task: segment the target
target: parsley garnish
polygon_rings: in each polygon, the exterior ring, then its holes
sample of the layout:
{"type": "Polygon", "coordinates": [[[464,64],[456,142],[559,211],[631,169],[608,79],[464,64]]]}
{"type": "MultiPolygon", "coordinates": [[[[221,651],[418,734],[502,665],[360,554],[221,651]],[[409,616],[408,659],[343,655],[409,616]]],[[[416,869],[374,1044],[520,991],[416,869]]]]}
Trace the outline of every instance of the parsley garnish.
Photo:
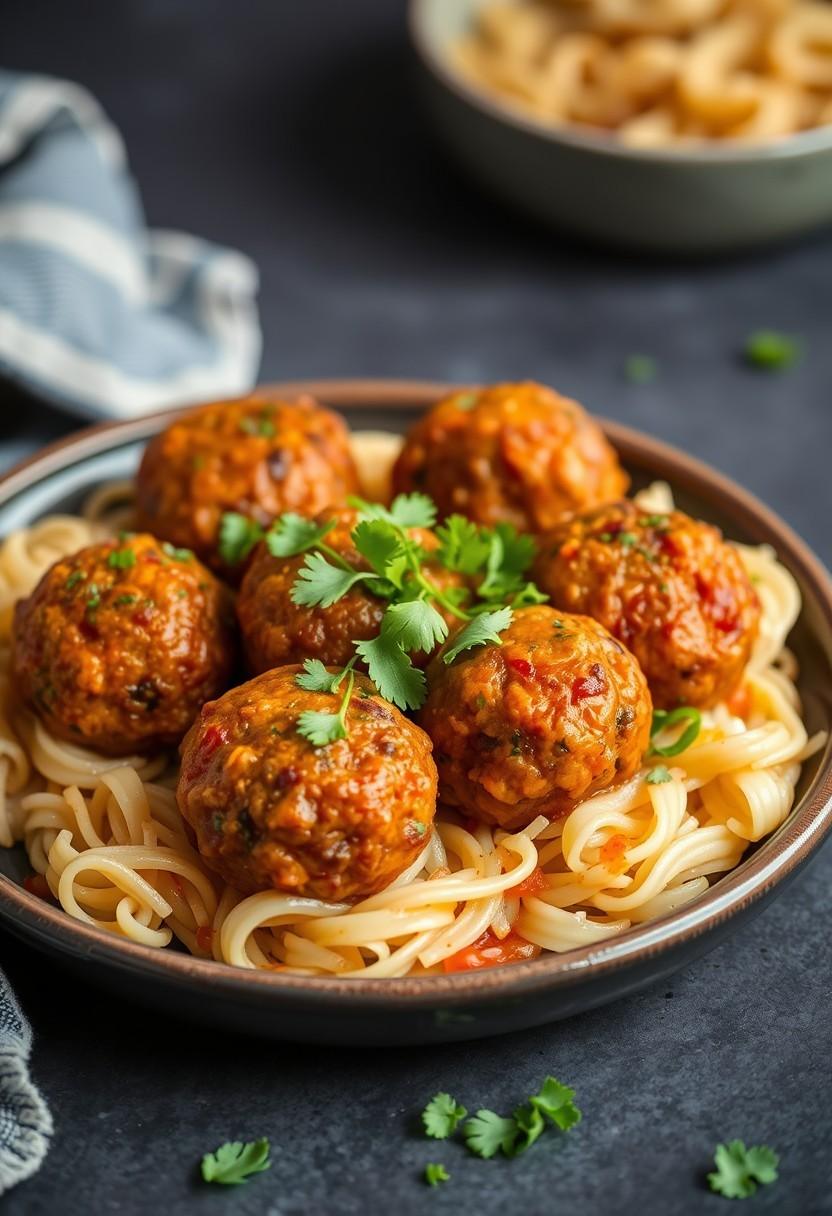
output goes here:
{"type": "Polygon", "coordinates": [[[661,784],[669,782],[673,780],[671,773],[665,765],[659,765],[652,768],[646,775],[645,780],[647,784],[661,784]]]}
{"type": "Polygon", "coordinates": [[[208,1153],[202,1158],[201,1167],[202,1178],[207,1182],[225,1185],[236,1185],[245,1183],[252,1175],[269,1169],[271,1163],[269,1159],[270,1146],[268,1139],[262,1138],[252,1142],[228,1142],[222,1145],[213,1153],[208,1153]]]}
{"type": "Polygon", "coordinates": [[[675,741],[664,746],[652,742],[649,753],[669,757],[677,756],[691,746],[701,731],[701,714],[696,708],[689,706],[681,706],[671,711],[654,710],[651,728],[651,739],[661,731],[685,720],[689,723],[675,741]]]}
{"type": "Polygon", "coordinates": [[[500,644],[500,634],[509,627],[513,615],[510,607],[504,607],[493,611],[484,612],[474,618],[456,634],[451,644],[443,654],[443,662],[448,665],[463,651],[489,642],[500,644]]]}
{"type": "Polygon", "coordinates": [[[137,560],[135,552],[129,548],[111,551],[107,558],[107,565],[112,568],[117,569],[128,569],[134,566],[137,560]]]}
{"type": "Polygon", "coordinates": [[[86,612],[91,613],[99,608],[101,601],[101,595],[99,586],[95,583],[90,583],[88,588],[89,596],[86,603],[86,612]]]}
{"type": "Polygon", "coordinates": [[[320,525],[312,520],[291,512],[283,515],[275,522],[267,535],[267,546],[273,557],[287,557],[300,554],[321,541],[324,537],[336,524],[334,519],[320,525]]]}
{"type": "Polygon", "coordinates": [[[486,1159],[493,1157],[500,1149],[508,1156],[512,1154],[518,1134],[518,1127],[513,1117],[503,1117],[488,1109],[481,1109],[464,1125],[463,1132],[467,1146],[472,1153],[486,1159]]]}
{"type": "Polygon", "coordinates": [[[221,518],[218,548],[219,556],[226,565],[233,566],[244,560],[263,536],[263,529],[258,523],[236,512],[227,512],[221,518]]]}
{"type": "Polygon", "coordinates": [[[465,1107],[457,1103],[455,1099],[446,1093],[440,1092],[428,1103],[421,1115],[426,1134],[430,1137],[443,1140],[453,1134],[459,1124],[466,1116],[468,1112],[465,1107]]]}
{"type": "Polygon", "coordinates": [[[627,380],[634,384],[645,384],[654,380],[658,372],[658,366],[656,361],[653,357],[643,354],[633,354],[627,357],[624,366],[624,373],[627,380]]]}
{"type": "Polygon", "coordinates": [[[749,335],[744,350],[746,360],[750,365],[760,370],[773,371],[786,370],[798,361],[803,351],[803,346],[800,340],[772,330],[761,330],[749,335]]]}
{"type": "Polygon", "coordinates": [[[324,692],[336,694],[346,677],[346,685],[338,712],[308,710],[301,713],[297,721],[298,732],[316,747],[322,747],[347,736],[346,715],[353,690],[355,675],[352,667],[357,660],[357,654],[344,669],[331,674],[320,660],[307,659],[304,664],[304,671],[295,677],[295,682],[307,691],[324,692]]]}
{"type": "Polygon", "coordinates": [[[522,1154],[538,1139],[545,1129],[547,1121],[563,1131],[568,1131],[580,1121],[581,1113],[574,1101],[575,1091],[549,1076],[544,1082],[539,1092],[515,1110],[511,1117],[503,1117],[490,1110],[481,1110],[464,1124],[463,1133],[468,1149],[479,1157],[491,1158],[500,1150],[507,1156],[512,1157],[522,1154]]]}
{"type": "Polygon", "coordinates": [[[434,1187],[450,1179],[450,1175],[443,1164],[439,1163],[428,1163],[425,1167],[425,1180],[429,1186],[434,1187]]]}
{"type": "Polygon", "coordinates": [[[727,1198],[746,1198],[754,1194],[758,1184],[767,1185],[777,1180],[779,1156],[768,1146],[755,1146],[747,1149],[742,1140],[717,1145],[714,1157],[716,1171],[706,1175],[711,1189],[727,1198]]]}

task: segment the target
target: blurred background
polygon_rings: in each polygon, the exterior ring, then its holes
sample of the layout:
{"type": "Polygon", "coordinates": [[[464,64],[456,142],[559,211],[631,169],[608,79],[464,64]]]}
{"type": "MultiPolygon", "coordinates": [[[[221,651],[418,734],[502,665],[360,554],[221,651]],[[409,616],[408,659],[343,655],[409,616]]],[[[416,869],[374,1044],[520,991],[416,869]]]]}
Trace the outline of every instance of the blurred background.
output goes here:
{"type": "MultiPolygon", "coordinates": [[[[825,525],[806,499],[829,505],[827,482],[812,476],[832,437],[828,396],[832,355],[827,335],[832,297],[832,251],[824,234],[759,252],[698,259],[618,253],[554,231],[499,201],[465,174],[443,147],[422,103],[420,72],[408,41],[404,0],[302,0],[244,0],[87,0],[82,8],[37,0],[5,0],[3,58],[6,68],[56,74],[87,86],[122,132],[151,226],[181,229],[241,250],[256,262],[261,278],[259,301],[264,340],[262,379],[383,375],[469,381],[537,377],[595,410],[653,432],[721,466],[780,509],[828,557],[825,525]],[[806,347],[803,360],[786,371],[769,374],[748,366],[742,355],[748,335],[763,328],[796,335],[806,347]],[[655,359],[655,376],[646,384],[628,380],[627,359],[638,354],[655,359]]],[[[0,404],[4,463],[78,424],[78,420],[45,406],[17,407],[0,404]]]]}

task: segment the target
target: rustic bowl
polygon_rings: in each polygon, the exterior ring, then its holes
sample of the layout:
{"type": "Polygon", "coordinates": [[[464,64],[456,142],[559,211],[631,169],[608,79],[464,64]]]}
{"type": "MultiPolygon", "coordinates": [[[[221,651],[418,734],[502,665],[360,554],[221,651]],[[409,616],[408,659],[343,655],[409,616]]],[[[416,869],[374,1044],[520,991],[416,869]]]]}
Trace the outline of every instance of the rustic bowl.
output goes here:
{"type": "MultiPolygon", "coordinates": [[[[312,1042],[348,1044],[421,1043],[468,1039],[509,1032],[570,1016],[661,980],[710,949],[782,890],[819,846],[832,825],[832,743],[805,764],[794,807],[785,823],[699,899],[681,910],[601,944],[516,965],[463,974],[384,980],[312,978],[243,970],[192,957],[175,949],[158,950],[138,945],[79,922],[21,887],[28,868],[22,849],[0,850],[0,922],[18,937],[74,966],[79,979],[97,982],[168,1013],[246,1032],[312,1042]]],[[[832,584],[821,563],[785,523],[744,490],[701,463],[664,444],[617,424],[604,425],[637,486],[659,477],[671,483],[680,507],[723,526],[729,536],[746,542],[771,544],[800,585],[805,606],[790,641],[802,668],[800,686],[810,731],[829,728],[832,717],[832,584]]],[[[86,493],[100,482],[131,475],[145,443],[172,415],[158,415],[94,427],[47,448],[0,479],[0,535],[55,510],[75,509],[86,493]]],[[[335,381],[277,386],[284,394],[307,390],[345,413],[354,426],[399,429],[452,385],[394,381],[335,381]]]]}
{"type": "Polygon", "coordinates": [[[485,0],[410,0],[410,37],[425,70],[428,103],[440,133],[462,164],[492,189],[549,223],[616,246],[693,255],[726,252],[783,240],[832,222],[832,125],[759,144],[729,142],[654,149],[630,148],[608,135],[586,132],[575,126],[553,126],[470,82],[454,65],[450,50],[485,0]]]}

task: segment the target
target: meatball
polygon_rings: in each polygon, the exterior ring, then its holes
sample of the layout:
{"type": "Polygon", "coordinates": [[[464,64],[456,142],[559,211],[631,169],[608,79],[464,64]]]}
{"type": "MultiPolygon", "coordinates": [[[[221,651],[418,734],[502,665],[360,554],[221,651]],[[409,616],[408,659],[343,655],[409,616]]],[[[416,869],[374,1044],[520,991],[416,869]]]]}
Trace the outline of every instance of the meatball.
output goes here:
{"type": "Polygon", "coordinates": [[[576,403],[537,383],[501,384],[474,391],[460,391],[441,401],[412,427],[394,467],[393,482],[396,492],[421,490],[433,498],[441,516],[457,512],[487,526],[505,520],[520,530],[538,531],[550,527],[575,510],[616,498],[625,492],[629,481],[598,424],[576,403]]]}
{"type": "Polygon", "coordinates": [[[219,694],[226,686],[235,656],[231,595],[188,550],[178,550],[145,534],[92,545],[50,567],[30,597],[16,603],[13,631],[13,672],[19,691],[55,735],[109,755],[131,754],[178,744],[206,700],[219,694]]]}
{"type": "Polygon", "coordinates": [[[635,659],[603,626],[588,617],[560,614],[546,605],[517,609],[501,643],[462,652],[449,666],[438,655],[428,670],[429,693],[418,719],[433,741],[443,801],[475,816],[508,829],[522,828],[539,814],[557,818],[594,793],[635,774],[649,742],[652,706],[647,684],[635,659]]]}
{"type": "Polygon", "coordinates": [[[376,694],[368,679],[357,675],[346,717],[347,737],[317,748],[297,733],[298,716],[305,711],[333,712],[339,703],[332,694],[306,692],[296,684],[297,665],[266,672],[204,708],[182,745],[182,766],[177,796],[181,812],[196,834],[199,851],[208,865],[237,890],[247,893],[269,889],[327,900],[350,900],[379,891],[393,881],[424,847],[435,811],[437,778],[429,740],[422,730],[376,694]]]}
{"type": "MultiPolygon", "coordinates": [[[[310,607],[293,604],[291,590],[305,559],[303,555],[284,558],[273,557],[263,542],[256,549],[241,586],[237,607],[249,669],[255,674],[291,662],[302,662],[307,658],[317,658],[327,665],[342,667],[354,654],[354,642],[374,638],[378,633],[387,602],[374,594],[364,585],[358,585],[329,607],[310,607]]],[[[319,523],[335,517],[336,525],[326,534],[325,543],[356,568],[370,570],[370,565],[354,547],[350,533],[360,518],[357,511],[343,509],[321,513],[319,523]]],[[[464,586],[462,577],[428,561],[423,571],[441,591],[464,586]]],[[[425,529],[411,529],[411,534],[427,552],[437,549],[438,541],[433,533],[425,529]]],[[[428,655],[414,655],[414,662],[426,663],[428,655]]],[[[449,625],[455,620],[448,612],[442,612],[449,625]]]]}
{"type": "Polygon", "coordinates": [[[358,488],[356,469],[349,450],[347,429],[341,418],[305,395],[290,403],[260,393],[245,399],[206,405],[177,418],[147,446],[138,475],[137,502],[140,526],[177,545],[189,547],[220,573],[229,574],[217,552],[220,522],[224,512],[237,512],[265,526],[285,510],[313,514],[332,504],[339,505],[358,488]]]}
{"type": "Polygon", "coordinates": [[[737,551],[723,540],[718,529],[675,511],[665,515],[648,512],[625,500],[577,517],[541,538],[532,576],[556,608],[593,615],[634,653],[645,672],[656,707],[668,709],[680,704],[708,707],[732,691],[742,675],[757,634],[760,612],[758,599],[737,551]]]}

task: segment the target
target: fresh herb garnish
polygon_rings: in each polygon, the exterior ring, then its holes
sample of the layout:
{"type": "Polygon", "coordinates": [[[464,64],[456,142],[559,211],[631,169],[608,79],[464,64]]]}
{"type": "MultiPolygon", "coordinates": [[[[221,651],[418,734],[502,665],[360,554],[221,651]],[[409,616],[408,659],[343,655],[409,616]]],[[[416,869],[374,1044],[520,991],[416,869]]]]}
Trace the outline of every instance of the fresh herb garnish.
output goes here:
{"type": "Polygon", "coordinates": [[[180,548],[173,545],[168,542],[163,542],[161,547],[164,554],[172,560],[180,562],[188,562],[194,559],[194,555],[193,551],[187,548],[180,548]]]}
{"type": "Polygon", "coordinates": [[[667,783],[673,780],[671,773],[665,765],[659,765],[652,768],[646,775],[645,780],[647,784],[660,784],[667,783]]]}
{"type": "Polygon", "coordinates": [[[71,590],[80,582],[86,579],[87,576],[85,572],[80,570],[74,570],[68,577],[65,583],[66,589],[71,590]]]}
{"type": "Polygon", "coordinates": [[[136,555],[134,551],[128,548],[111,551],[107,558],[107,565],[114,569],[128,569],[133,567],[136,563],[136,555]]]}
{"type": "Polygon", "coordinates": [[[227,512],[221,518],[218,548],[219,556],[226,565],[233,566],[243,561],[263,536],[263,529],[257,522],[235,512],[227,512]]]}
{"type": "Polygon", "coordinates": [[[266,544],[273,557],[287,557],[297,555],[320,543],[326,535],[335,525],[336,520],[330,520],[321,525],[312,520],[291,512],[283,515],[273,524],[266,537],[266,544]]]}
{"type": "Polygon", "coordinates": [[[227,1185],[236,1185],[245,1183],[251,1176],[269,1169],[271,1163],[269,1159],[270,1147],[268,1139],[262,1138],[252,1142],[228,1142],[202,1157],[201,1174],[205,1182],[227,1185]]]}
{"type": "Polygon", "coordinates": [[[654,380],[658,373],[658,364],[653,357],[643,354],[633,354],[627,357],[624,366],[625,378],[632,384],[645,384],[654,380]]]}
{"type": "Polygon", "coordinates": [[[755,368],[768,371],[779,371],[786,370],[798,361],[803,352],[803,344],[799,339],[771,330],[761,330],[749,335],[744,350],[746,361],[755,368]]]}
{"type": "Polygon", "coordinates": [[[341,670],[331,674],[320,660],[307,659],[304,664],[304,671],[295,677],[296,684],[308,691],[323,692],[337,694],[343,682],[346,686],[337,712],[309,710],[300,713],[297,722],[297,731],[316,747],[322,747],[347,736],[346,716],[353,689],[355,677],[353,667],[357,659],[357,655],[341,670]]]}
{"type": "Polygon", "coordinates": [[[426,1134],[430,1137],[443,1140],[453,1134],[459,1123],[467,1116],[468,1110],[447,1093],[441,1091],[429,1102],[423,1111],[421,1116],[426,1134]]]}
{"type": "Polygon", "coordinates": [[[511,607],[504,607],[496,610],[484,612],[475,617],[456,634],[450,645],[443,654],[444,664],[450,664],[462,651],[488,643],[500,644],[500,634],[509,627],[513,616],[511,607]]]}
{"type": "Polygon", "coordinates": [[[663,746],[652,742],[649,753],[666,757],[675,757],[691,746],[700,733],[702,721],[700,711],[691,706],[680,706],[670,711],[654,710],[651,728],[651,740],[660,732],[685,720],[689,723],[675,741],[663,746]]]}
{"type": "Polygon", "coordinates": [[[716,1171],[708,1174],[707,1179],[711,1190],[728,1198],[746,1198],[754,1194],[758,1184],[767,1185],[777,1180],[779,1159],[777,1153],[767,1146],[746,1147],[743,1141],[735,1140],[725,1144],[719,1144],[716,1149],[714,1159],[716,1171]]]}
{"type": "Polygon", "coordinates": [[[90,583],[88,587],[88,598],[85,606],[86,612],[91,613],[97,610],[101,602],[101,592],[97,583],[90,583]]]}
{"type": "Polygon", "coordinates": [[[492,1157],[501,1149],[506,1156],[511,1156],[518,1136],[518,1128],[514,1117],[503,1117],[490,1110],[482,1109],[464,1124],[463,1133],[467,1146],[474,1155],[487,1159],[492,1157]]]}
{"type": "Polygon", "coordinates": [[[492,1157],[499,1151],[510,1157],[518,1156],[527,1150],[542,1134],[548,1122],[566,1132],[580,1121],[581,1113],[574,1101],[575,1091],[549,1076],[544,1082],[539,1092],[529,1098],[527,1102],[517,1108],[511,1117],[503,1117],[490,1110],[480,1110],[464,1124],[463,1133],[468,1148],[475,1155],[486,1158],[492,1157]]]}
{"type": "Polygon", "coordinates": [[[137,601],[137,595],[128,593],[118,596],[113,602],[115,607],[129,606],[133,604],[137,601]]]}
{"type": "Polygon", "coordinates": [[[258,418],[247,416],[242,418],[239,423],[239,429],[245,434],[267,438],[273,438],[276,432],[274,422],[267,416],[262,415],[258,418]]]}
{"type": "Polygon", "coordinates": [[[425,1181],[429,1186],[434,1187],[450,1179],[450,1175],[443,1164],[439,1163],[428,1163],[425,1167],[425,1181]]]}

